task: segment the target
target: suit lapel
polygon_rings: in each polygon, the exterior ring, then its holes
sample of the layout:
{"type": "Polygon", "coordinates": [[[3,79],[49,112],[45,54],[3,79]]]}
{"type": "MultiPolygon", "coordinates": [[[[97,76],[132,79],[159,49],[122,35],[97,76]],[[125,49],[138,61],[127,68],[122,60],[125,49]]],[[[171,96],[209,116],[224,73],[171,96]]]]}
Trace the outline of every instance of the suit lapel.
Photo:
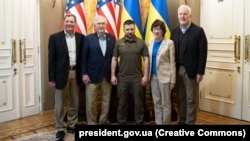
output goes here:
{"type": "MultiPolygon", "coordinates": [[[[148,46],[150,47],[149,50],[149,54],[152,54],[153,52],[154,40],[153,40],[151,41],[150,41],[148,46]]],[[[150,62],[152,62],[152,55],[150,58],[150,62]]]]}
{"type": "Polygon", "coordinates": [[[79,50],[80,39],[79,35],[75,33],[75,38],[76,42],[75,40],[76,44],[76,58],[79,50]]]}
{"type": "Polygon", "coordinates": [[[68,50],[67,44],[64,31],[62,31],[60,37],[60,39],[62,43],[63,48],[68,56],[68,53],[69,55],[68,50]]]}
{"type": "Polygon", "coordinates": [[[93,42],[94,46],[92,47],[97,47],[98,49],[98,53],[100,53],[103,57],[103,55],[99,41],[99,37],[97,33],[95,33],[95,37],[96,36],[93,40],[95,41],[93,42]]]}
{"type": "MultiPolygon", "coordinates": [[[[166,44],[167,44],[167,40],[163,39],[158,50],[157,55],[157,56],[161,56],[160,52],[161,54],[160,50],[161,50],[165,47],[163,46],[167,47],[166,44]]],[[[160,62],[158,61],[160,61],[159,59],[156,63],[157,63],[157,65],[158,67],[160,62]]]]}
{"type": "Polygon", "coordinates": [[[112,48],[110,47],[113,45],[110,45],[111,41],[110,35],[109,37],[106,33],[106,51],[105,56],[106,56],[108,51],[109,53],[112,48]]]}
{"type": "Polygon", "coordinates": [[[165,39],[163,39],[161,44],[160,45],[159,49],[157,53],[157,55],[159,51],[160,53],[160,51],[167,43],[165,39]]]}

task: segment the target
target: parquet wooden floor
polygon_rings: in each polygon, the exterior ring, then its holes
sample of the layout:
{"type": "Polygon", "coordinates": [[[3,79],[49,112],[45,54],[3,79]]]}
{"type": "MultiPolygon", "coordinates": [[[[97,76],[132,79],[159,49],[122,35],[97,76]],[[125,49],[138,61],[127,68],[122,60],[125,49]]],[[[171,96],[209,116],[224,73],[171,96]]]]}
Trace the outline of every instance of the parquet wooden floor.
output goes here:
{"type": "MultiPolygon", "coordinates": [[[[17,138],[28,136],[44,132],[53,131],[55,130],[54,117],[54,112],[53,110],[49,110],[41,113],[38,115],[28,117],[2,123],[0,123],[0,141],[7,141],[14,140],[17,138]]],[[[197,119],[197,124],[210,125],[250,125],[250,122],[235,119],[215,114],[203,111],[198,110],[197,119]]],[[[145,123],[148,124],[153,124],[153,121],[152,121],[145,123]]],[[[79,121],[79,123],[83,124],[86,122],[84,121],[79,121]]],[[[173,124],[178,124],[175,122],[173,122],[173,124]]]]}

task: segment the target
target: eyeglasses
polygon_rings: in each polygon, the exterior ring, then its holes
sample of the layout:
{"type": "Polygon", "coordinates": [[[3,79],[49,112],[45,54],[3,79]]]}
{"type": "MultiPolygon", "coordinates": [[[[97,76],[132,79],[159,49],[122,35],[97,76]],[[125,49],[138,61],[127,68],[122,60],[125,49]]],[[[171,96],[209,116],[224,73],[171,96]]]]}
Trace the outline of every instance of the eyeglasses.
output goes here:
{"type": "Polygon", "coordinates": [[[104,22],[100,22],[95,24],[99,25],[106,25],[106,23],[104,22]]]}
{"type": "Polygon", "coordinates": [[[161,31],[162,29],[158,27],[153,28],[154,31],[161,31]]]}

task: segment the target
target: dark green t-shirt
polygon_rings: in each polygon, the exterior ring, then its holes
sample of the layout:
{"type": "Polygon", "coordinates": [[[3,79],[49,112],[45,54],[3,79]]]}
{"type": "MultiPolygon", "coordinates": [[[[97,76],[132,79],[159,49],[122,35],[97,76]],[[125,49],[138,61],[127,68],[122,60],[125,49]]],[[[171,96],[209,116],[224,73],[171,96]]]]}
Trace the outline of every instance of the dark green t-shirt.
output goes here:
{"type": "Polygon", "coordinates": [[[148,57],[148,49],[144,41],[145,40],[139,39],[141,38],[136,37],[132,40],[130,40],[126,37],[124,37],[122,38],[116,42],[115,47],[113,52],[113,56],[118,57],[118,80],[122,82],[140,82],[143,75],[142,68],[142,57],[148,57]]]}

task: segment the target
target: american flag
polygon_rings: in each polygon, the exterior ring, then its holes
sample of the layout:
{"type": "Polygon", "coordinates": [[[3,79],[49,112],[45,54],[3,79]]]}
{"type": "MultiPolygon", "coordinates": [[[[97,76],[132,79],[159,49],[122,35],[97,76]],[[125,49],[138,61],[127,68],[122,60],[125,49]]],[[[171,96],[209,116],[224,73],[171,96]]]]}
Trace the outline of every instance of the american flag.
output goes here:
{"type": "Polygon", "coordinates": [[[114,1],[114,5],[115,19],[117,31],[117,35],[119,35],[121,22],[121,4],[120,0],[112,0],[114,1]]]}
{"type": "Polygon", "coordinates": [[[74,14],[76,17],[77,21],[77,25],[75,27],[75,31],[83,34],[86,35],[87,33],[85,14],[84,7],[84,0],[67,0],[66,9],[65,8],[65,12],[64,16],[65,15],[69,13],[74,14]]]}
{"type": "Polygon", "coordinates": [[[101,15],[105,17],[106,17],[107,21],[106,31],[111,34],[115,36],[117,40],[118,37],[117,34],[117,31],[115,19],[115,14],[113,5],[113,1],[111,0],[98,0],[96,9],[97,15],[101,15]]]}

